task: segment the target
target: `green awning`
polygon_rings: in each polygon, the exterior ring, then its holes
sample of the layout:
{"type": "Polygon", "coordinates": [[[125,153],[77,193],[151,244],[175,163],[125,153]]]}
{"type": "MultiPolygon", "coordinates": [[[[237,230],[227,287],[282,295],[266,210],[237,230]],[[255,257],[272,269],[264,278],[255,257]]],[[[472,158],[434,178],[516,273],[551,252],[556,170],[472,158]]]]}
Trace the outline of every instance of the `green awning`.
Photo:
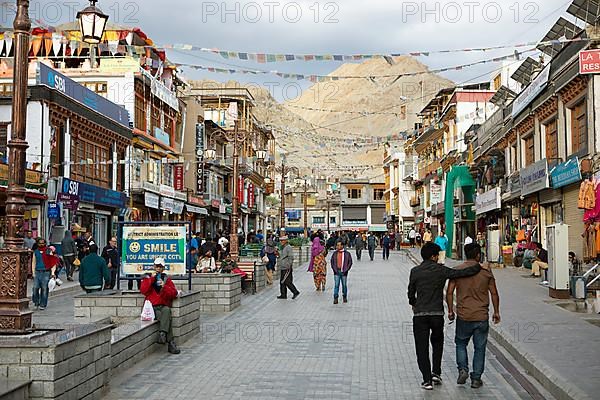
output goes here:
{"type": "MultiPolygon", "coordinates": [[[[448,239],[448,247],[446,250],[446,256],[451,257],[452,255],[454,218],[454,194],[455,188],[459,187],[462,188],[464,197],[464,203],[473,203],[473,200],[476,184],[467,166],[461,165],[463,166],[453,166],[446,176],[446,188],[444,204],[445,204],[445,219],[446,229],[445,233],[448,239]]],[[[474,212],[471,210],[470,215],[467,215],[467,220],[474,219],[474,212]]]]}

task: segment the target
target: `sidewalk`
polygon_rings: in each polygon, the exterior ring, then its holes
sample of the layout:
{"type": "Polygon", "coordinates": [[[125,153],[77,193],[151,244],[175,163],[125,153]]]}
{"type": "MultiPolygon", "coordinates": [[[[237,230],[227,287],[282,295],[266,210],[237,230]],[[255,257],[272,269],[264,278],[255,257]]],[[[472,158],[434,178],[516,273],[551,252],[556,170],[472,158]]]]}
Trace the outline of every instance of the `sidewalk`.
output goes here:
{"type": "MultiPolygon", "coordinates": [[[[600,372],[600,347],[598,343],[600,328],[586,320],[600,321],[600,316],[592,314],[580,314],[565,310],[555,304],[569,302],[565,300],[556,300],[549,297],[547,288],[539,285],[538,280],[526,278],[527,273],[514,268],[493,269],[500,296],[501,325],[491,325],[490,335],[501,345],[533,376],[551,393],[558,399],[590,399],[597,398],[600,372]]],[[[416,262],[421,260],[419,249],[409,249],[416,262]]],[[[453,268],[461,261],[447,260],[446,265],[453,268]]]]}

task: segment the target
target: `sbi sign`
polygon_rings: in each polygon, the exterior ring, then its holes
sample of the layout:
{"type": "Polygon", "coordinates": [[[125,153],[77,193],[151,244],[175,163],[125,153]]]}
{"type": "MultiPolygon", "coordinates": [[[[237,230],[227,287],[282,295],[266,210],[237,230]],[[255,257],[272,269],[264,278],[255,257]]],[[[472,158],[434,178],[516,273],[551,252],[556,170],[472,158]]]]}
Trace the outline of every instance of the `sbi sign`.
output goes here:
{"type": "Polygon", "coordinates": [[[62,93],[66,93],[66,81],[64,77],[58,75],[53,71],[49,71],[47,75],[47,81],[49,85],[62,92],[62,93]]]}

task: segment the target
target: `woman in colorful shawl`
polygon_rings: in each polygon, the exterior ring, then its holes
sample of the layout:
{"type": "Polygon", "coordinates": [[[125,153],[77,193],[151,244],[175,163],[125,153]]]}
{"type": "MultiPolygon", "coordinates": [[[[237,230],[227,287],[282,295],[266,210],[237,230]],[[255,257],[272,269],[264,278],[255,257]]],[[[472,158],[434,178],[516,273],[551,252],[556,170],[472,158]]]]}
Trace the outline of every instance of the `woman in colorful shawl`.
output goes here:
{"type": "Polygon", "coordinates": [[[314,283],[317,291],[325,291],[326,281],[327,267],[327,263],[326,258],[327,250],[322,246],[322,251],[314,257],[313,269],[313,273],[314,283]]]}
{"type": "Polygon", "coordinates": [[[314,272],[314,258],[324,250],[324,246],[325,245],[321,244],[321,240],[320,237],[316,236],[315,236],[312,242],[311,255],[311,257],[308,268],[308,272],[314,272]]]}

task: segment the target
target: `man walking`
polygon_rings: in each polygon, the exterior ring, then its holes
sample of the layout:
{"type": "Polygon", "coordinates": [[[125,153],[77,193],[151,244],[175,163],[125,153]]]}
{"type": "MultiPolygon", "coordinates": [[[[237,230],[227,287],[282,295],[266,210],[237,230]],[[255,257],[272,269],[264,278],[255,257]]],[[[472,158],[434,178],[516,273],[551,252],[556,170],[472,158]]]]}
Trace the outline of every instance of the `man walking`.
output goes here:
{"type": "Polygon", "coordinates": [[[440,230],[440,232],[438,238],[437,236],[434,243],[440,248],[439,256],[439,260],[438,262],[443,265],[445,264],[445,257],[448,244],[448,239],[446,235],[445,234],[444,230],[440,230]]]}
{"type": "Polygon", "coordinates": [[[411,270],[409,279],[408,292],[409,303],[413,309],[413,330],[418,366],[423,378],[422,389],[433,390],[433,382],[441,385],[441,364],[443,351],[444,337],[443,329],[444,323],[443,291],[446,280],[475,275],[481,270],[481,266],[477,264],[461,270],[451,269],[438,264],[438,260],[440,249],[435,243],[427,243],[421,248],[422,263],[411,270]],[[429,343],[430,339],[433,350],[433,367],[429,355],[429,343]]]}
{"type": "Polygon", "coordinates": [[[416,231],[413,226],[412,228],[411,226],[408,236],[411,247],[413,248],[415,247],[416,231]]]}
{"type": "Polygon", "coordinates": [[[361,233],[356,234],[355,243],[355,248],[357,259],[357,260],[361,261],[362,252],[365,247],[365,243],[364,241],[361,233]]]}
{"type": "Polygon", "coordinates": [[[293,295],[292,299],[297,298],[300,293],[293,283],[293,250],[288,241],[288,236],[280,236],[280,242],[282,246],[282,250],[278,262],[280,273],[280,296],[276,297],[279,299],[287,299],[287,290],[290,289],[293,295]]]}
{"type": "MultiPolygon", "coordinates": [[[[492,318],[495,325],[500,322],[499,297],[493,274],[490,270],[483,269],[477,274],[466,278],[449,281],[446,296],[448,307],[448,318],[453,321],[455,317],[453,300],[455,288],[457,295],[457,315],[455,340],[456,346],[456,357],[459,373],[457,384],[465,384],[469,374],[467,347],[472,336],[474,345],[473,366],[471,376],[471,388],[480,388],[483,383],[481,379],[484,370],[487,339],[489,330],[489,298],[491,294],[494,313],[492,318]]],[[[461,270],[480,263],[481,259],[481,247],[475,243],[465,245],[465,254],[468,260],[455,268],[461,270]]]]}
{"type": "Polygon", "coordinates": [[[154,261],[155,275],[144,278],[141,284],[141,292],[152,305],[155,313],[156,318],[159,322],[159,333],[158,344],[168,344],[168,352],[172,354],[179,354],[180,352],[173,338],[171,308],[173,300],[177,297],[178,292],[172,280],[164,273],[165,265],[165,260],[157,257],[154,261]]]}
{"type": "Polygon", "coordinates": [[[375,236],[372,232],[369,232],[369,235],[367,239],[367,244],[370,260],[373,261],[374,259],[374,252],[377,245],[377,240],[375,236]]]}
{"type": "Polygon", "coordinates": [[[383,258],[383,260],[388,260],[389,258],[390,249],[391,245],[391,239],[388,233],[386,232],[382,240],[383,258]]]}
{"type": "Polygon", "coordinates": [[[108,288],[113,290],[117,280],[117,275],[119,271],[120,265],[120,255],[117,246],[117,238],[113,236],[110,240],[108,245],[104,247],[101,256],[105,261],[109,269],[111,278],[108,288]]]}
{"type": "Polygon", "coordinates": [[[340,282],[342,285],[343,302],[347,304],[347,297],[348,293],[347,284],[347,275],[352,266],[352,259],[350,253],[345,249],[342,241],[339,239],[336,243],[336,250],[332,255],[330,263],[334,274],[334,299],[333,304],[338,304],[339,290],[340,282]]]}
{"type": "Polygon", "coordinates": [[[101,291],[103,287],[108,287],[110,284],[111,277],[107,266],[105,260],[97,255],[98,247],[95,243],[91,245],[90,244],[89,253],[81,262],[79,277],[80,286],[88,293],[101,291]]]}

